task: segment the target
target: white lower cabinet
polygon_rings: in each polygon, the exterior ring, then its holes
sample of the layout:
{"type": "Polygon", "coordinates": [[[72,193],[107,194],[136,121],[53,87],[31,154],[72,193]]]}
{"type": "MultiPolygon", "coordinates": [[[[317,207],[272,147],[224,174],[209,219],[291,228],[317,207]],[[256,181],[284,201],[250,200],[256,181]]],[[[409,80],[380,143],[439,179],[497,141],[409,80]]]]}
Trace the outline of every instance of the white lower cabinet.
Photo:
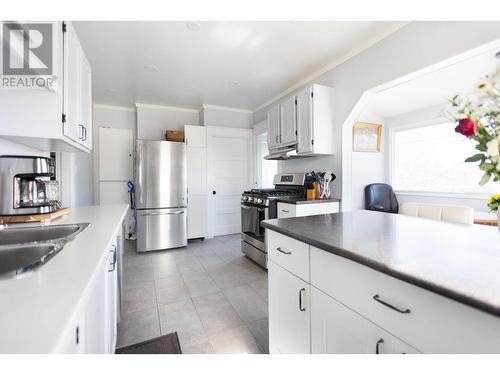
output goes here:
{"type": "Polygon", "coordinates": [[[280,353],[293,354],[310,353],[310,301],[309,303],[310,289],[309,284],[294,275],[271,261],[268,263],[269,275],[269,331],[270,353],[275,354],[280,353]]]}
{"type": "Polygon", "coordinates": [[[346,258],[324,251],[266,228],[266,242],[269,253],[269,324],[271,353],[393,353],[500,353],[500,318],[492,315],[388,275],[346,258]]]}
{"type": "Polygon", "coordinates": [[[278,202],[277,209],[277,214],[278,218],[300,217],[307,216],[335,213],[339,212],[339,202],[324,202],[301,204],[293,204],[281,202],[278,202]]]}
{"type": "Polygon", "coordinates": [[[114,353],[116,346],[118,308],[118,264],[117,260],[118,254],[115,242],[107,252],[105,257],[98,267],[98,271],[92,281],[80,307],[76,314],[64,331],[55,350],[56,353],[61,353],[109,354],[114,353]]]}
{"type": "Polygon", "coordinates": [[[358,354],[362,353],[371,354],[400,354],[419,353],[414,348],[395,337],[337,301],[314,287],[311,287],[311,353],[316,354],[358,354]]]}

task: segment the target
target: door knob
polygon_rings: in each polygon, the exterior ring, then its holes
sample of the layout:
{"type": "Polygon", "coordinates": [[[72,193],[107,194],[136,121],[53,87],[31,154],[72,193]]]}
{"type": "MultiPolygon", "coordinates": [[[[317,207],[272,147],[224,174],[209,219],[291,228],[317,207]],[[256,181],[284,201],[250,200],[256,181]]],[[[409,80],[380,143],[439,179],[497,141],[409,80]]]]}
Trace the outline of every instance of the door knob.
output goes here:
{"type": "Polygon", "coordinates": [[[211,194],[216,195],[216,191],[215,190],[211,192],[213,193],[211,194]]]}

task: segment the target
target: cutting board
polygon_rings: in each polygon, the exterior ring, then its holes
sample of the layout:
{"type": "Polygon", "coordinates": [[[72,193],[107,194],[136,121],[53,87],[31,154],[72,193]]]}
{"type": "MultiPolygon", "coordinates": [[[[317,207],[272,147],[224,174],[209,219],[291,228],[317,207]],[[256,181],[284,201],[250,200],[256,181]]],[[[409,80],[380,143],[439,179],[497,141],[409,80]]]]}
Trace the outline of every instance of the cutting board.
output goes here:
{"type": "Polygon", "coordinates": [[[70,212],[71,208],[62,208],[54,212],[38,214],[18,215],[0,216],[0,224],[4,224],[23,223],[45,221],[50,221],[57,218],[70,212]]]}

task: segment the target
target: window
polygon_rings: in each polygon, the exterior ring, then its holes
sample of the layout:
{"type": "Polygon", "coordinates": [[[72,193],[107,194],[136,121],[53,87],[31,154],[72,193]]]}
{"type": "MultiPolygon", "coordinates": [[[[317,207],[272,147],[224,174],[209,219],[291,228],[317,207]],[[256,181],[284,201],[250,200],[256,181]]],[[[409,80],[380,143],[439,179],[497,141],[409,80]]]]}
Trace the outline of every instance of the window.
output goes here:
{"type": "Polygon", "coordinates": [[[267,133],[262,133],[256,136],[256,152],[257,188],[270,188],[274,187],[273,182],[274,176],[277,172],[277,160],[266,160],[263,158],[269,154],[268,150],[267,141],[267,133]]]}
{"type": "Polygon", "coordinates": [[[478,186],[483,173],[479,169],[476,163],[464,163],[466,158],[476,153],[475,142],[459,134],[454,132],[454,124],[447,122],[416,128],[395,130],[393,134],[392,173],[392,183],[395,190],[404,191],[454,194],[475,195],[486,195],[491,193],[498,192],[498,183],[490,182],[484,186],[478,186]]]}

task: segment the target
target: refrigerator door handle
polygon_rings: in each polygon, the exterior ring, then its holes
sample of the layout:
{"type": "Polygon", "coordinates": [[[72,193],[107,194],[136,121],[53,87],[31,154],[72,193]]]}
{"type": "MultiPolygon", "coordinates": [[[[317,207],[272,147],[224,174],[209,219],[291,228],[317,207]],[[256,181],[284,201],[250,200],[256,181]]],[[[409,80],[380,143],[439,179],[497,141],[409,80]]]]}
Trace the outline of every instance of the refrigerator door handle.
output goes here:
{"type": "Polygon", "coordinates": [[[168,212],[155,212],[145,213],[141,213],[141,216],[154,216],[167,215],[171,215],[182,214],[186,211],[181,210],[180,211],[168,212]]]}

